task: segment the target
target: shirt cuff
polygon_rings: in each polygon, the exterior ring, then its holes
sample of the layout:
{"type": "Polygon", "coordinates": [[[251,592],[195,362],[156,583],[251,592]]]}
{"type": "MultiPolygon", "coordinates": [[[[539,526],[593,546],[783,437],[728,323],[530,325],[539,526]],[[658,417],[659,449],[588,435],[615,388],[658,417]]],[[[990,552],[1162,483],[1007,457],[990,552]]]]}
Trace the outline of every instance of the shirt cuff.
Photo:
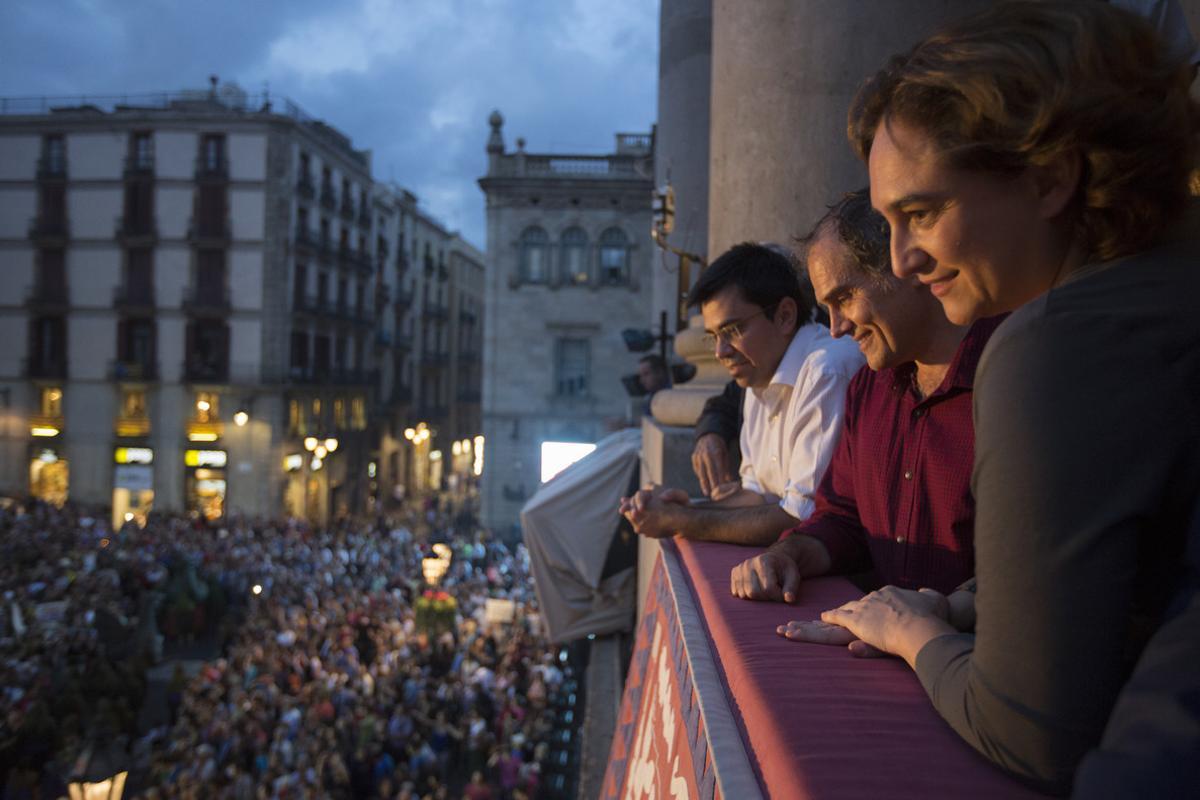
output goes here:
{"type": "Polygon", "coordinates": [[[779,502],[780,507],[793,518],[803,521],[809,518],[813,513],[815,509],[815,503],[812,498],[797,493],[787,492],[779,502]]]}

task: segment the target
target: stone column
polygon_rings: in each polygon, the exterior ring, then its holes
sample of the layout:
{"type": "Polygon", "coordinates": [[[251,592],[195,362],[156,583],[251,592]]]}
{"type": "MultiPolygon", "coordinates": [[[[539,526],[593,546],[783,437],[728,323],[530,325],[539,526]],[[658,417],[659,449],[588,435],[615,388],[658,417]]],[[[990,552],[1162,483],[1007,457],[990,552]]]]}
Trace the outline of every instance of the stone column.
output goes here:
{"type": "Polygon", "coordinates": [[[827,0],[762,0],[753,4],[731,0],[713,0],[711,159],[708,249],[714,255],[743,240],[788,243],[794,236],[804,234],[840,194],[867,185],[866,172],[849,147],[845,134],[847,109],[860,83],[884,64],[888,56],[908,49],[944,21],[988,6],[991,0],[877,0],[871,3],[831,2],[827,0]]]}

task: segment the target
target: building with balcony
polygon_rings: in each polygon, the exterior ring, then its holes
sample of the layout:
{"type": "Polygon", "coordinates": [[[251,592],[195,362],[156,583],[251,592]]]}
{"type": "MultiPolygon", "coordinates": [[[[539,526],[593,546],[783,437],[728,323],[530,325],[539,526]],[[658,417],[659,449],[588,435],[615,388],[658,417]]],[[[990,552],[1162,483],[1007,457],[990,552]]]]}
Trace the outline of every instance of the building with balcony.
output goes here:
{"type": "Polygon", "coordinates": [[[482,422],[487,452],[481,489],[483,522],[500,530],[516,524],[520,509],[540,483],[545,443],[594,443],[608,431],[611,421],[625,418],[630,407],[619,377],[633,370],[636,360],[626,349],[619,334],[624,327],[643,328],[651,316],[650,279],[654,255],[650,238],[653,179],[653,136],[649,134],[616,134],[616,151],[608,155],[532,154],[518,138],[516,151],[506,151],[499,111],[489,119],[488,173],[478,181],[487,198],[488,266],[482,359],[482,422]]]}
{"type": "Polygon", "coordinates": [[[429,251],[436,265],[446,264],[453,234],[428,219],[411,193],[372,181],[370,153],[355,149],[348,137],[284,99],[254,96],[215,81],[206,90],[111,98],[6,100],[0,118],[0,259],[7,279],[0,285],[0,411],[0,493],[111,505],[115,522],[156,509],[187,510],[214,520],[225,514],[293,514],[321,521],[339,513],[364,511],[378,498],[380,453],[393,431],[418,424],[411,398],[421,398],[420,370],[407,361],[421,332],[411,308],[427,280],[406,264],[429,251]]]}

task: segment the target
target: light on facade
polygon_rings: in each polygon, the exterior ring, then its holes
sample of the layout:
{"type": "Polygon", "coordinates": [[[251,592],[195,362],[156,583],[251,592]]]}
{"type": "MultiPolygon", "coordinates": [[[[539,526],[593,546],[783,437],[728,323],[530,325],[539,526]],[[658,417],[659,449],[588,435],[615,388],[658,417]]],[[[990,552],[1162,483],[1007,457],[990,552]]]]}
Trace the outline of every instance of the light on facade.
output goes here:
{"type": "Polygon", "coordinates": [[[316,438],[311,436],[304,439],[304,446],[307,451],[311,452],[315,450],[319,443],[316,438]]]}
{"type": "Polygon", "coordinates": [[[211,404],[206,400],[202,399],[197,401],[196,406],[197,410],[201,412],[208,412],[211,408],[211,404]]]}
{"type": "Polygon", "coordinates": [[[429,457],[431,461],[438,461],[442,459],[442,452],[439,450],[434,450],[430,452],[429,457]]]}
{"type": "Polygon", "coordinates": [[[460,456],[462,453],[462,445],[460,441],[455,441],[452,445],[452,454],[455,456],[460,456]]]}
{"type": "Polygon", "coordinates": [[[235,423],[238,427],[242,427],[246,425],[249,419],[249,416],[247,412],[243,410],[239,410],[234,414],[233,419],[235,423]]]}
{"type": "Polygon", "coordinates": [[[317,471],[321,469],[323,465],[322,458],[314,456],[310,462],[310,466],[313,471],[317,471]]]}
{"type": "Polygon", "coordinates": [[[30,432],[33,437],[52,437],[57,436],[60,432],[58,428],[51,426],[32,426],[30,432]]]}
{"type": "Polygon", "coordinates": [[[416,432],[414,428],[410,427],[405,429],[404,434],[405,439],[411,441],[415,438],[416,432]]]}

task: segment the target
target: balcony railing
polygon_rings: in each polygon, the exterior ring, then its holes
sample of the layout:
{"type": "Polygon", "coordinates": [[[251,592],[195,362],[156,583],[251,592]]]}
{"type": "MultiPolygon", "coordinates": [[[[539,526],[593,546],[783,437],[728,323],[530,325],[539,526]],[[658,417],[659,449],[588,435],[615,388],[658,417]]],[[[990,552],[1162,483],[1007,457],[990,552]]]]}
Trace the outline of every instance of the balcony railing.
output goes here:
{"type": "Polygon", "coordinates": [[[155,169],[155,161],[153,156],[147,155],[139,156],[126,156],[124,163],[124,173],[126,177],[153,177],[155,169]]]}
{"type": "Polygon", "coordinates": [[[38,216],[31,223],[29,229],[29,239],[43,243],[64,242],[69,236],[69,227],[66,217],[52,217],[38,216]]]}
{"type": "Polygon", "coordinates": [[[153,286],[141,285],[122,285],[114,288],[113,295],[113,302],[114,308],[131,311],[149,311],[154,309],[156,304],[155,295],[153,286]]]}
{"type": "Polygon", "coordinates": [[[137,240],[149,243],[157,238],[157,227],[155,217],[151,216],[142,217],[136,216],[132,217],[120,216],[117,221],[115,232],[115,238],[128,243],[133,240],[137,240]]]}
{"type": "Polygon", "coordinates": [[[323,184],[320,190],[319,201],[321,206],[331,211],[335,209],[337,204],[334,192],[331,186],[327,184],[323,184]]]}
{"type": "Polygon", "coordinates": [[[320,243],[312,234],[309,230],[301,227],[296,229],[295,241],[297,249],[312,252],[317,252],[320,248],[320,243]]]}
{"type": "Polygon", "coordinates": [[[33,379],[65,379],[67,375],[67,362],[65,358],[25,358],[23,371],[26,377],[33,379]]]}
{"type": "Polygon", "coordinates": [[[195,177],[198,182],[228,181],[228,162],[224,157],[213,161],[202,156],[195,159],[195,177]]]}
{"type": "Polygon", "coordinates": [[[359,250],[347,245],[340,245],[338,252],[339,261],[343,264],[352,267],[368,274],[373,273],[373,269],[369,252],[363,250],[359,250]]]}
{"type": "Polygon", "coordinates": [[[221,313],[228,312],[231,307],[231,296],[229,288],[225,287],[191,287],[185,291],[181,304],[185,311],[192,313],[221,313]]]}
{"type": "Polygon", "coordinates": [[[67,286],[63,284],[37,284],[26,299],[26,307],[43,311],[65,311],[69,305],[69,296],[67,286]]]}
{"type": "Polygon", "coordinates": [[[226,246],[230,243],[232,225],[229,216],[221,220],[203,220],[197,221],[194,217],[190,220],[188,230],[188,240],[195,245],[201,247],[221,247],[226,246]]]}
{"type": "Polygon", "coordinates": [[[194,383],[227,383],[229,375],[229,365],[227,360],[205,360],[197,357],[185,359],[183,366],[183,374],[186,381],[194,383]]]}
{"type": "Polygon", "coordinates": [[[65,180],[67,175],[67,166],[65,158],[60,157],[50,158],[44,156],[38,159],[37,166],[37,179],[45,181],[45,180],[58,181],[65,180]]]}
{"type": "Polygon", "coordinates": [[[109,374],[111,379],[117,381],[153,381],[158,379],[158,366],[156,361],[150,360],[142,361],[117,359],[110,362],[109,374]]]}
{"type": "Polygon", "coordinates": [[[151,429],[151,423],[148,416],[142,415],[134,417],[121,416],[116,419],[114,426],[114,435],[120,438],[139,438],[148,436],[151,429]]]}

